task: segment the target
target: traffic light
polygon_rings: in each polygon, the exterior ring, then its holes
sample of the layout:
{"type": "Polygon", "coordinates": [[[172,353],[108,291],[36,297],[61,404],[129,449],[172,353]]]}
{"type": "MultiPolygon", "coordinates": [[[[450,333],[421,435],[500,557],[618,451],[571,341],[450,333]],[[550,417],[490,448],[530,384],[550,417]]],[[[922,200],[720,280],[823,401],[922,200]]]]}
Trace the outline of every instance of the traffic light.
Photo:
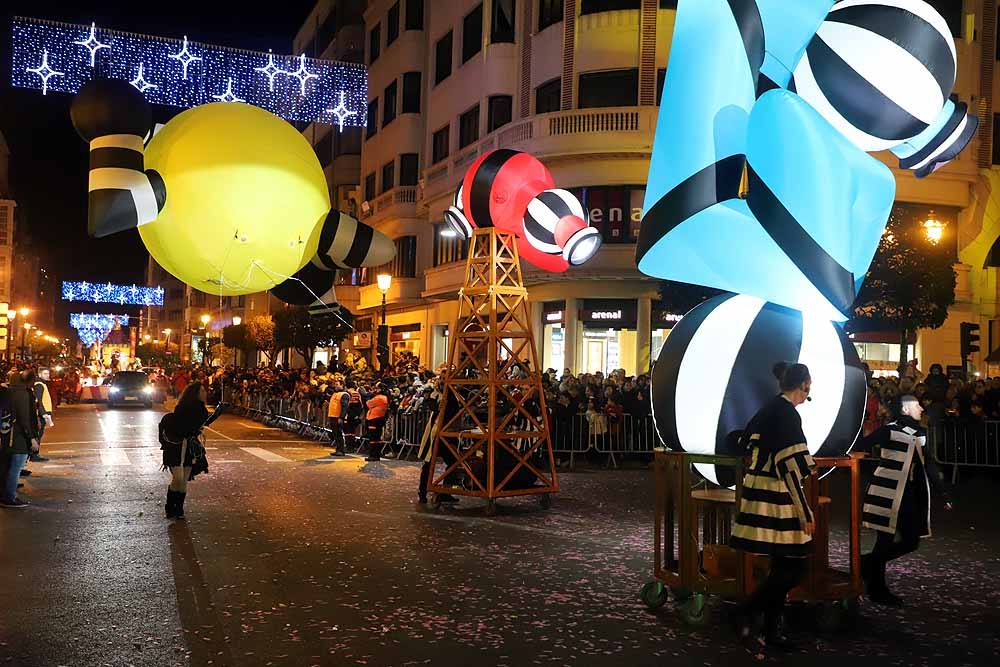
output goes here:
{"type": "Polygon", "coordinates": [[[980,326],[974,323],[964,322],[961,325],[961,357],[963,361],[967,360],[970,355],[980,350],[979,343],[980,338],[979,333],[980,326]]]}

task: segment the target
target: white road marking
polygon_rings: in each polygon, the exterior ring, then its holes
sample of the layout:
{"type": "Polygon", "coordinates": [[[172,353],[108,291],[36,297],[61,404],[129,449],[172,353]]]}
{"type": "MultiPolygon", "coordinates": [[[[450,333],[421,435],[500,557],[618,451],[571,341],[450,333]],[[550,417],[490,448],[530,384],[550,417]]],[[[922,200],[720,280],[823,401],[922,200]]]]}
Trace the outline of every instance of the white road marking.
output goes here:
{"type": "Polygon", "coordinates": [[[104,449],[99,451],[102,465],[109,466],[129,466],[131,463],[125,451],[121,449],[104,449]]]}
{"type": "Polygon", "coordinates": [[[74,467],[76,464],[43,464],[40,468],[47,469],[70,468],[74,467]]]}
{"type": "Polygon", "coordinates": [[[234,463],[241,464],[245,462],[241,460],[235,460],[231,459],[229,460],[213,460],[209,463],[214,464],[227,464],[234,463]]]}
{"type": "Polygon", "coordinates": [[[241,450],[268,462],[293,462],[290,460],[280,455],[265,449],[254,447],[240,447],[241,450]]]}
{"type": "Polygon", "coordinates": [[[282,449],[286,450],[297,451],[301,451],[305,449],[306,448],[298,447],[283,447],[282,449]]]}
{"type": "Polygon", "coordinates": [[[235,439],[220,432],[210,427],[205,426],[205,429],[212,432],[217,434],[217,435],[221,436],[227,440],[234,441],[235,439]]]}
{"type": "Polygon", "coordinates": [[[205,447],[205,449],[209,451],[213,451],[218,449],[218,447],[205,447]]]}
{"type": "Polygon", "coordinates": [[[267,427],[259,426],[242,422],[237,422],[242,426],[249,429],[256,430],[281,430],[275,427],[267,427]]]}

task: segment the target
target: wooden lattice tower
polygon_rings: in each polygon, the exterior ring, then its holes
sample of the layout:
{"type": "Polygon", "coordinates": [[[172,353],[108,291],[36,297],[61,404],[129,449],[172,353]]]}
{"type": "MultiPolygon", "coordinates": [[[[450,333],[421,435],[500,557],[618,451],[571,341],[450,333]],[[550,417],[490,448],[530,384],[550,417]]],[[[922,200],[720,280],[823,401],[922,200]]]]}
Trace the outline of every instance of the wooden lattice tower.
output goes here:
{"type": "Polygon", "coordinates": [[[487,498],[489,511],[495,509],[495,498],[540,493],[546,506],[550,494],[559,491],[540,370],[530,324],[530,311],[519,262],[515,235],[488,227],[474,231],[467,261],[464,286],[459,295],[459,314],[450,335],[449,363],[445,374],[435,437],[432,444],[432,460],[445,459],[445,471],[432,473],[428,491],[487,498]],[[449,483],[464,473],[465,483],[461,489],[449,483]]]}

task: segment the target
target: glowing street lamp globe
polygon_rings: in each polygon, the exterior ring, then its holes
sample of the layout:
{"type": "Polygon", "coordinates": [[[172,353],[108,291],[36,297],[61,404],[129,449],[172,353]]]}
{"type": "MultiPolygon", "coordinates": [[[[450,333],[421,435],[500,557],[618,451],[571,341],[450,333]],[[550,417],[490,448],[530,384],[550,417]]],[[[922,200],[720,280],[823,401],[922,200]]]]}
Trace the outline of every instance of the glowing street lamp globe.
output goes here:
{"type": "Polygon", "coordinates": [[[378,274],[376,279],[377,283],[378,289],[384,294],[388,292],[391,286],[392,276],[389,274],[378,274]]]}

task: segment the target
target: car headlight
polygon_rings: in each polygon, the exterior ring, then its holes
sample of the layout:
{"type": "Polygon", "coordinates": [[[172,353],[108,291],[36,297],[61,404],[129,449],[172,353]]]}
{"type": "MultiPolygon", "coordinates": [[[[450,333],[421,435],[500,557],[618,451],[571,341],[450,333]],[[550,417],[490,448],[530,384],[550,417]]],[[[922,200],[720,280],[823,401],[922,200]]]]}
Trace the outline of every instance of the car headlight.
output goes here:
{"type": "Polygon", "coordinates": [[[153,387],[149,386],[143,387],[143,391],[145,394],[149,394],[153,393],[153,387]]]}
{"type": "Polygon", "coordinates": [[[119,392],[119,388],[115,387],[110,387],[109,389],[109,393],[117,393],[119,392]]]}

